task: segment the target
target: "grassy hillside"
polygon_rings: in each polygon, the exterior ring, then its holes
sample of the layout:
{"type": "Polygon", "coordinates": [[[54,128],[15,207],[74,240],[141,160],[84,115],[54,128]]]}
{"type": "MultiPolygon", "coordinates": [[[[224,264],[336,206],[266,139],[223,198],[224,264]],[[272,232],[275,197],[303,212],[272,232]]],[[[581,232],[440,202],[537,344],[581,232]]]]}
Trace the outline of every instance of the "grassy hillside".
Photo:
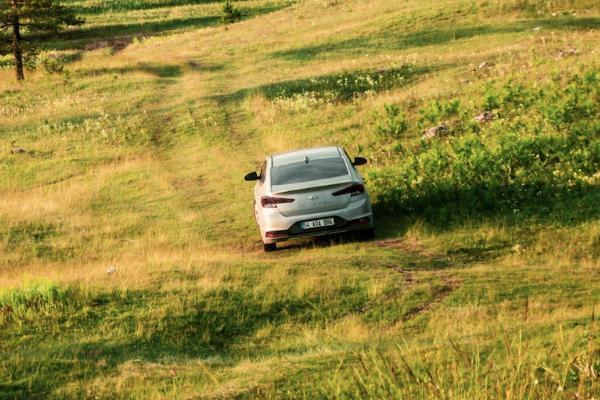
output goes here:
{"type": "Polygon", "coordinates": [[[591,399],[600,397],[600,105],[600,9],[596,0],[534,1],[253,0],[236,2],[245,15],[243,21],[226,27],[218,25],[221,2],[173,0],[68,0],[88,22],[45,43],[42,56],[50,67],[65,63],[63,72],[29,71],[25,84],[17,84],[10,69],[0,70],[0,398],[442,398],[455,399],[520,398],[591,399]],[[274,254],[263,254],[251,210],[251,187],[241,179],[273,151],[336,143],[372,161],[362,169],[375,202],[377,239],[366,243],[347,238],[289,243],[274,254]],[[439,127],[431,139],[423,137],[431,127],[439,127]]]}

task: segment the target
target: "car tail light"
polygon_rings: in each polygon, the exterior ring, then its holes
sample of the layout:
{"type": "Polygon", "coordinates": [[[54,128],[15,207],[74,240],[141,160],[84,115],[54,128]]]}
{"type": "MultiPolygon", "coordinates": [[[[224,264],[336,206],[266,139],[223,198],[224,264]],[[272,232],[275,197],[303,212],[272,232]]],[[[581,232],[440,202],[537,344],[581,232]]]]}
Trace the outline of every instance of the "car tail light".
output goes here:
{"type": "Polygon", "coordinates": [[[263,208],[276,208],[277,204],[294,202],[294,199],[290,198],[282,198],[276,197],[264,196],[262,197],[261,198],[261,204],[263,208]]]}
{"type": "Polygon", "coordinates": [[[342,195],[349,194],[352,196],[355,196],[363,194],[365,190],[363,185],[361,184],[354,184],[352,185],[340,190],[333,193],[334,196],[338,196],[342,195]]]}
{"type": "Polygon", "coordinates": [[[361,218],[356,220],[350,221],[350,224],[353,225],[360,225],[369,224],[370,222],[370,218],[366,217],[365,218],[361,218]]]}
{"type": "Polygon", "coordinates": [[[266,232],[266,237],[269,238],[285,238],[289,236],[290,235],[286,232],[288,231],[268,231],[270,232],[266,232]]]}

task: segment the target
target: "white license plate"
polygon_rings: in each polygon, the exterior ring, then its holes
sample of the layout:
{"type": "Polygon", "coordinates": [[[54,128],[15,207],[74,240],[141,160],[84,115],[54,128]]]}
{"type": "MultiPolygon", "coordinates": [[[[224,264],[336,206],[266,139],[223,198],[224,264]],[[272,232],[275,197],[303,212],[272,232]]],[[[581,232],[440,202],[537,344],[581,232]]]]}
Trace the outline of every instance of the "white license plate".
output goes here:
{"type": "Polygon", "coordinates": [[[335,218],[325,218],[327,219],[322,219],[303,222],[301,225],[302,230],[303,229],[310,229],[322,227],[332,226],[335,224],[334,219],[335,218]]]}

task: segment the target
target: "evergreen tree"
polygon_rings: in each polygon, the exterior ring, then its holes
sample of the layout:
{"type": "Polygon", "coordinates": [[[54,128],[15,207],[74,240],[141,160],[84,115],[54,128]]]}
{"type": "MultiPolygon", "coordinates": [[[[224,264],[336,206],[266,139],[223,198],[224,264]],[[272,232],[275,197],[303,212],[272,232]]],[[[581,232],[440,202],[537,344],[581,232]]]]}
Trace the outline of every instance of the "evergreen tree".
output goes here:
{"type": "Polygon", "coordinates": [[[70,10],[59,4],[59,0],[0,0],[0,54],[13,53],[17,80],[24,81],[24,55],[35,51],[35,42],[48,33],[55,33],[69,26],[83,24],[83,19],[79,18],[70,10]]]}

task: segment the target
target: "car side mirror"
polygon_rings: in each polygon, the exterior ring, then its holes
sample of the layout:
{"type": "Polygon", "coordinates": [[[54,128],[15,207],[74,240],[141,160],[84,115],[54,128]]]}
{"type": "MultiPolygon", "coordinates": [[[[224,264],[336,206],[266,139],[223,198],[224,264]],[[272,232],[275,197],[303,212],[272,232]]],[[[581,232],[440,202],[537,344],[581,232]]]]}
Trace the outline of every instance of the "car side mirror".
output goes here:
{"type": "Polygon", "coordinates": [[[367,164],[367,159],[363,157],[355,157],[353,162],[353,166],[358,166],[367,164]]]}
{"type": "Polygon", "coordinates": [[[255,181],[261,179],[255,171],[252,172],[247,174],[244,178],[245,181],[255,181]]]}

